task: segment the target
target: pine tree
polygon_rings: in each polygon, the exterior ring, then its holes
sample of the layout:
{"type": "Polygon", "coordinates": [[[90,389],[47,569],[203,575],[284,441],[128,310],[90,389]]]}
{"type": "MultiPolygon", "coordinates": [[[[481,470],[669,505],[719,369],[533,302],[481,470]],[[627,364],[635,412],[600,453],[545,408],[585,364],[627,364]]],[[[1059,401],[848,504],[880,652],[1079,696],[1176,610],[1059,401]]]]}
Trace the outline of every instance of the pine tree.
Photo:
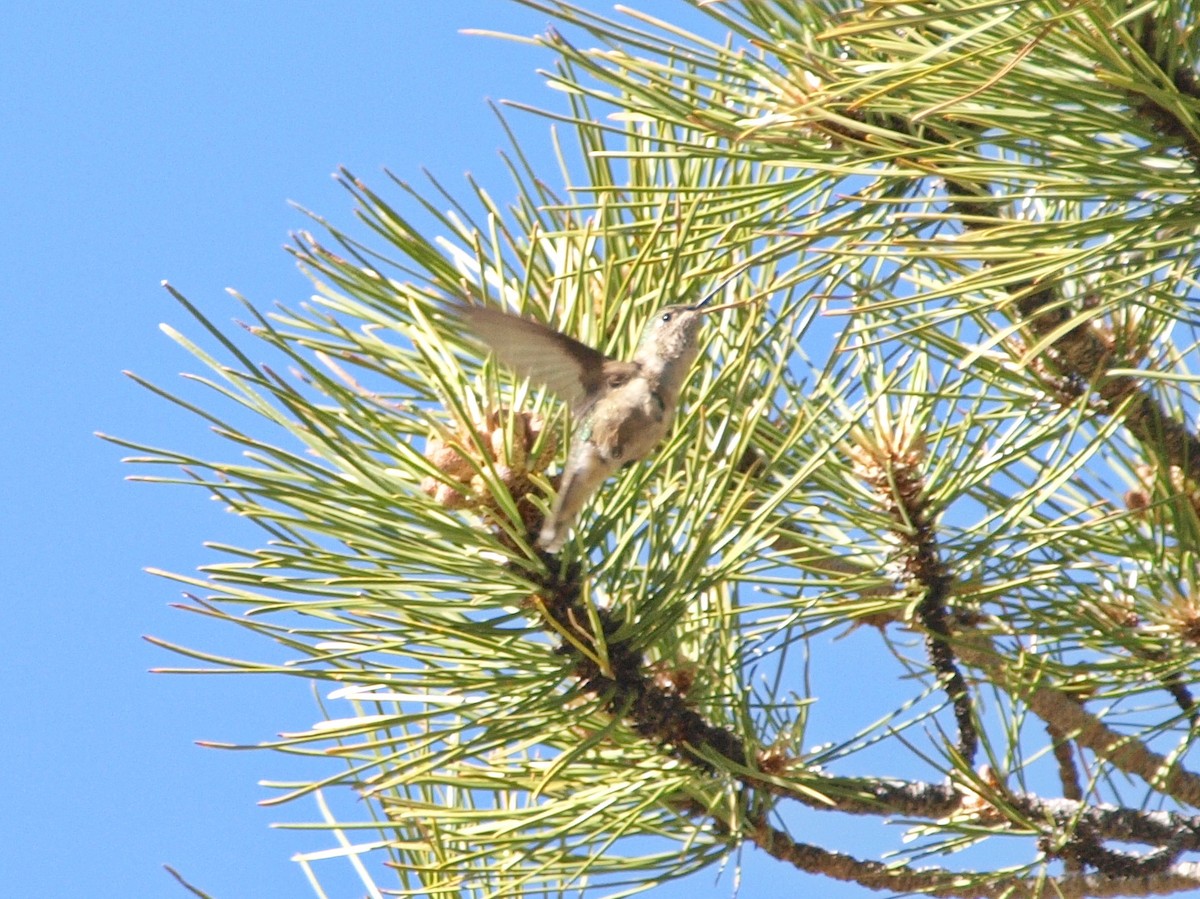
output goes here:
{"type": "Polygon", "coordinates": [[[566,105],[532,112],[553,120],[561,172],[536,172],[516,140],[508,157],[516,198],[504,206],[476,183],[464,196],[396,181],[381,192],[342,172],[375,245],[321,220],[293,248],[318,290],[311,303],[265,315],[249,304],[251,352],[178,294],[219,346],[215,356],[177,334],[211,369],[212,403],[176,398],[245,452],[220,461],[142,447],[141,463],[184,468],[193,482],[263,528],[265,541],[180,580],[203,590],[191,607],[281,644],[290,663],[235,662],[196,649],[172,648],[234,670],[274,671],[317,681],[330,719],[269,746],[335,756],[288,796],[344,789],[367,799],[368,821],[331,820],[338,836],[363,848],[364,882],[438,897],[632,891],[757,851],[777,860],[780,882],[804,891],[828,877],[874,890],[953,897],[1161,895],[1200,889],[1200,775],[1193,769],[1200,614],[1200,415],[1195,274],[1200,238],[1200,26],[1191,2],[696,2],[673,7],[688,27],[623,9],[608,18],[571,3],[528,1],[560,24],[532,41],[557,56],[549,79],[566,105]],[[527,314],[621,359],[654,309],[712,288],[749,304],[711,316],[671,435],[648,461],[625,469],[596,495],[558,556],[533,548],[571,432],[562,402],[489,358],[451,309],[460,302],[527,314]],[[253,362],[267,345],[292,366],[289,374],[253,362]],[[833,819],[860,835],[846,847],[828,837],[833,819]]]}

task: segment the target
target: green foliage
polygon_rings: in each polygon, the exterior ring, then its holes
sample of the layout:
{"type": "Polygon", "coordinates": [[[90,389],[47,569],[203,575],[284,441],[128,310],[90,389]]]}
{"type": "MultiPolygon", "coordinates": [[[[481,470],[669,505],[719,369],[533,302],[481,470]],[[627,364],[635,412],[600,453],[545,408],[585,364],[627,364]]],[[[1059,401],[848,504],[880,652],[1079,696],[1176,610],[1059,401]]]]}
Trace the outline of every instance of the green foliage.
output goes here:
{"type": "Polygon", "coordinates": [[[567,3],[528,2],[565,24],[536,41],[558,55],[550,80],[567,105],[551,112],[564,190],[554,191],[515,142],[508,160],[516,199],[504,206],[474,182],[465,197],[395,181],[390,198],[341,173],[373,244],[318,219],[323,235],[299,234],[293,251],[318,290],[309,303],[263,315],[247,302],[253,354],[181,299],[221,346],[220,359],[173,332],[208,368],[206,403],[164,395],[209,421],[240,455],[218,461],[144,446],[137,462],[186,472],[145,479],[198,485],[267,532],[262,547],[218,546],[228,559],[176,580],[207,592],[192,608],[275,640],[288,658],[275,665],[171,647],[222,670],[288,673],[330,687],[328,721],[266,746],[342,759],[280,799],[348,786],[370,801],[367,822],[329,821],[365,878],[418,895],[548,895],[585,885],[630,893],[718,861],[747,841],[792,867],[890,891],[955,895],[1094,895],[1195,889],[1200,780],[1186,768],[1197,716],[1190,689],[1200,637],[1200,452],[1194,311],[1200,175],[1199,31],[1190,3],[781,3],[694,3],[695,32],[629,10],[612,20],[567,3]],[[559,560],[536,553],[527,534],[546,509],[569,424],[555,397],[489,361],[447,305],[456,301],[506,306],[626,359],[646,317],[662,303],[725,283],[727,298],[761,300],[712,317],[672,435],[650,461],[625,470],[594,499],[559,560]],[[861,727],[862,710],[833,709],[836,739],[813,749],[808,730],[823,708],[808,665],[847,625],[878,628],[873,647],[891,710],[861,727]],[[830,852],[796,825],[790,811],[906,818],[909,844],[886,864],[830,852]],[[1019,837],[1024,854],[1009,868],[978,852],[957,868],[951,854],[1019,837]],[[370,849],[396,864],[395,882],[357,860],[370,849]],[[266,345],[290,366],[287,376],[250,361],[266,345]]]}

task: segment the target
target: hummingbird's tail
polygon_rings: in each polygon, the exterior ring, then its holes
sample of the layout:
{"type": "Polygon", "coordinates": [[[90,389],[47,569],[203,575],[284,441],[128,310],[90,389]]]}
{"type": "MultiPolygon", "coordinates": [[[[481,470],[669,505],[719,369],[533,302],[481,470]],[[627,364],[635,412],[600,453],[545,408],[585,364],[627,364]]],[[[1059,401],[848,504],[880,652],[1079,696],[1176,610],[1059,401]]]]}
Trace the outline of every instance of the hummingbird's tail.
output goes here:
{"type": "Polygon", "coordinates": [[[593,444],[584,442],[569,461],[554,506],[539,535],[538,545],[549,553],[557,552],[566,540],[568,531],[589,497],[619,467],[616,463],[603,457],[593,444]]]}

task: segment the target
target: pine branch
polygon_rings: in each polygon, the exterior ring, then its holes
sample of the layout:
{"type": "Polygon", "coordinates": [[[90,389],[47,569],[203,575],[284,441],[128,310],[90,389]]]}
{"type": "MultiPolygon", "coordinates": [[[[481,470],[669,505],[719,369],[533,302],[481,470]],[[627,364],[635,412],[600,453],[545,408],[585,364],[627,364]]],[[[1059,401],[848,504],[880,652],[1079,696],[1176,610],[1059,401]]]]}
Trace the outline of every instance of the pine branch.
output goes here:
{"type": "MultiPolygon", "coordinates": [[[[798,842],[760,817],[748,822],[748,839],[772,856],[802,871],[860,885],[868,889],[962,899],[1039,899],[1050,896],[1074,899],[1093,897],[1168,895],[1200,887],[1200,864],[1173,864],[1173,853],[1155,853],[1139,858],[1126,854],[1105,852],[1103,864],[1114,869],[1100,874],[1031,878],[1023,874],[1010,875],[981,872],[954,872],[939,868],[919,868],[860,859],[807,843],[798,842]],[[1172,855],[1172,862],[1163,863],[1166,855],[1172,855]]],[[[1099,853],[1092,853],[1087,860],[1094,864],[1099,853]]]]}
{"type": "MultiPolygon", "coordinates": [[[[655,685],[645,673],[648,666],[640,654],[612,639],[619,626],[604,610],[583,608],[578,571],[543,584],[548,598],[534,598],[534,607],[552,620],[553,633],[569,629],[581,643],[597,643],[587,621],[600,620],[610,668],[604,671],[590,655],[572,649],[575,640],[564,642],[558,651],[575,655],[574,673],[585,692],[602,699],[609,714],[629,722],[634,731],[709,775],[717,773],[714,762],[749,789],[792,800],[820,810],[886,816],[897,814],[938,820],[962,808],[964,795],[952,787],[805,775],[802,789],[789,788],[786,775],[763,777],[747,772],[749,761],[743,739],[708,722],[687,705],[686,696],[655,685]]],[[[1054,822],[1039,843],[1050,856],[1095,867],[1104,877],[1078,875],[1055,881],[1066,895],[1090,896],[1167,893],[1181,889],[1178,883],[1200,879],[1200,865],[1176,865],[1180,852],[1200,849],[1200,817],[1087,806],[1070,800],[1046,800],[1031,794],[1005,794],[1003,801],[1029,821],[1054,822]],[[1104,848],[1101,839],[1144,843],[1161,848],[1141,856],[1104,848]]],[[[933,895],[960,896],[1040,895],[1024,877],[1004,878],[985,885],[986,878],[936,869],[914,869],[866,861],[797,842],[762,819],[747,832],[750,839],[770,854],[805,871],[856,882],[869,888],[929,892],[933,895]]],[[[1138,773],[1162,791],[1185,802],[1200,785],[1200,778],[1176,769],[1164,780],[1155,774],[1167,761],[1111,732],[1093,718],[1089,731],[1076,734],[1081,743],[1130,773],[1138,773]]],[[[1061,713],[1067,697],[1045,689],[1018,694],[1039,714],[1065,724],[1068,734],[1072,720],[1061,713]]],[[[985,655],[974,636],[964,657],[971,664],[980,664],[985,655]]],[[[997,670],[992,670],[992,681],[1005,686],[997,670]]]]}
{"type": "MultiPolygon", "coordinates": [[[[1170,84],[1179,96],[1194,103],[1200,103],[1200,84],[1195,70],[1178,62],[1178,52],[1183,41],[1185,29],[1194,30],[1195,23],[1159,17],[1154,9],[1149,9],[1127,27],[1136,35],[1136,44],[1164,81],[1170,84]]],[[[1200,137],[1188,121],[1161,99],[1148,91],[1140,93],[1131,89],[1129,92],[1134,110],[1140,116],[1150,120],[1164,139],[1184,148],[1196,168],[1200,171],[1200,137]]]]}
{"type": "Polygon", "coordinates": [[[380,808],[379,841],[411,892],[473,878],[497,895],[618,875],[643,884],[712,863],[747,841],[797,870],[889,891],[960,897],[1153,895],[1197,888],[1200,816],[1124,806],[1114,773],[1141,778],[1159,799],[1200,807],[1200,777],[1184,766],[1191,732],[1171,757],[1156,751],[1169,722],[1125,699],[1161,689],[1195,720],[1188,651],[1200,638],[1200,502],[1200,439],[1186,419],[1198,398],[1175,327],[1187,322],[1195,225],[1183,196],[1197,190],[1195,27],[1176,45],[1177,4],[1152,4],[1132,18],[1123,3],[842,6],[831,2],[700,4],[735,37],[714,40],[627,10],[621,23],[565,2],[530,2],[600,42],[593,51],[555,29],[537,43],[559,55],[549,80],[564,90],[569,109],[549,115],[578,139],[579,156],[555,142],[568,190],[553,192],[516,147],[517,202],[504,211],[474,182],[474,206],[435,182],[430,196],[397,182],[438,234],[435,239],[348,173],[342,174],[382,252],[329,227],[337,253],[300,234],[296,256],[320,283],[311,307],[255,316],[249,335],[286,356],[287,368],[258,366],[181,297],[236,365],[225,365],[175,333],[214,373],[195,382],[293,441],[279,446],[192,403],[155,391],[208,420],[239,454],[233,463],[141,447],[143,464],[185,466],[185,477],[266,530],[267,546],[216,548],[231,558],[183,581],[218,591],[195,610],[277,643],[288,660],[269,664],[172,647],[218,670],[292,674],[327,684],[352,713],[271,743],[277,750],[345,759],[348,771],[286,787],[286,797],[347,783],[380,808]],[[767,298],[759,313],[714,328],[676,430],[656,462],[605,486],[568,552],[590,552],[571,570],[531,552],[526,533],[545,509],[561,439],[552,398],[479,357],[443,309],[456,296],[527,310],[614,354],[627,351],[647,305],[737,271],[731,290],[767,298]],[[789,653],[814,648],[824,628],[898,623],[919,633],[915,654],[888,640],[918,687],[848,738],[803,753],[808,713],[819,698],[789,653]],[[1024,868],[969,872],[882,863],[793,839],[774,816],[790,807],[915,822],[910,860],[1006,836],[1023,838],[1038,854],[1024,868]],[[945,783],[827,774],[876,747],[899,749],[945,783]],[[1115,509],[1101,460],[1119,469],[1129,458],[1154,460],[1142,503],[1115,509]],[[1094,682],[1130,716],[1118,727],[1083,706],[1094,682]],[[625,859],[616,844],[646,835],[677,842],[665,851],[625,859]],[[1056,771],[1064,799],[1015,790],[1056,771]],[[1106,612],[1145,593],[1142,623],[1106,612]],[[947,705],[958,734],[942,738],[947,705]],[[933,752],[911,737],[925,725],[933,752]]]}
{"type": "Polygon", "coordinates": [[[1027,674],[1010,666],[984,634],[962,634],[956,644],[962,661],[985,672],[990,682],[1026,703],[1043,722],[1053,722],[1057,729],[1125,773],[1142,779],[1156,791],[1192,807],[1200,807],[1200,776],[1184,768],[1180,764],[1152,751],[1136,737],[1118,733],[1087,712],[1077,700],[1048,684],[1037,673],[1027,674]]]}
{"type": "Polygon", "coordinates": [[[910,417],[903,413],[893,422],[885,412],[875,415],[873,434],[861,429],[855,433],[851,452],[857,473],[870,485],[877,500],[895,525],[893,539],[900,548],[902,580],[920,597],[915,608],[915,618],[924,630],[927,651],[935,674],[951,701],[958,730],[957,751],[963,765],[968,768],[974,764],[978,741],[970,695],[955,658],[947,612],[951,580],[939,556],[935,525],[928,506],[923,468],[926,461],[923,437],[910,417]]]}

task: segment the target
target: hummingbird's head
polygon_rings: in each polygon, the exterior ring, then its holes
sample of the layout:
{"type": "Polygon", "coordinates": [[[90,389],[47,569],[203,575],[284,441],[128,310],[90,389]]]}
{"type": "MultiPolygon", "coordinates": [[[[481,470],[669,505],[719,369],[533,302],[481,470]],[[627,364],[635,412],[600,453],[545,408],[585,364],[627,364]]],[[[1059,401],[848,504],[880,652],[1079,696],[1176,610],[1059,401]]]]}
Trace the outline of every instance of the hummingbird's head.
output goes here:
{"type": "Polygon", "coordinates": [[[644,328],[637,352],[638,358],[644,362],[652,358],[666,364],[681,359],[689,365],[698,351],[698,334],[705,315],[741,305],[746,305],[747,301],[708,306],[712,294],[692,305],[679,304],[666,306],[659,309],[644,328]]]}
{"type": "Polygon", "coordinates": [[[638,349],[638,355],[652,355],[663,360],[673,360],[696,354],[698,346],[698,335],[705,311],[696,306],[680,305],[669,305],[659,309],[644,328],[638,349]]]}

